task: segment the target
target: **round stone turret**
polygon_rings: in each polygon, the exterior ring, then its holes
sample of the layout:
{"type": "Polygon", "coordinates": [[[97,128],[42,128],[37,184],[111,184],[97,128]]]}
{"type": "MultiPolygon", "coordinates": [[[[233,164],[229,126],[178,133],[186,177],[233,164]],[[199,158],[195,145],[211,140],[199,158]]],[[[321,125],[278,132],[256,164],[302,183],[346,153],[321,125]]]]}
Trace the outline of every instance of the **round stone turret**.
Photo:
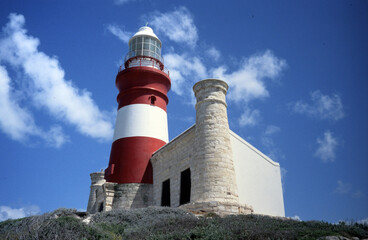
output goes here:
{"type": "Polygon", "coordinates": [[[102,172],[95,172],[90,174],[91,178],[91,187],[89,199],[87,208],[87,212],[92,213],[98,212],[103,210],[103,202],[104,198],[103,193],[103,185],[106,181],[104,178],[104,171],[100,171],[102,172]]]}
{"type": "Polygon", "coordinates": [[[193,88],[197,100],[196,107],[196,121],[195,132],[196,136],[195,145],[195,152],[193,160],[194,165],[193,170],[192,182],[197,184],[193,184],[191,201],[196,202],[210,202],[214,201],[234,205],[238,205],[238,198],[232,150],[230,141],[230,137],[227,113],[226,94],[228,86],[224,81],[216,79],[206,79],[196,83],[193,88]]]}
{"type": "Polygon", "coordinates": [[[100,172],[95,172],[90,174],[92,186],[95,185],[101,185],[105,183],[104,175],[104,171],[103,170],[100,172]]]}

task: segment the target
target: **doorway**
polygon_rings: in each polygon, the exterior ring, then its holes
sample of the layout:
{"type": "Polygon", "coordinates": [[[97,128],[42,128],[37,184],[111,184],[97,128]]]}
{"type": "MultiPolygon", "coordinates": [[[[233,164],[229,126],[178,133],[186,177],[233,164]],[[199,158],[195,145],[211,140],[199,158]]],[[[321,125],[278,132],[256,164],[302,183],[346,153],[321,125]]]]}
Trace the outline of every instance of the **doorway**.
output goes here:
{"type": "Polygon", "coordinates": [[[170,193],[170,179],[168,179],[162,183],[162,191],[161,202],[161,206],[166,206],[170,207],[171,206],[170,193]]]}
{"type": "Polygon", "coordinates": [[[180,192],[180,205],[182,205],[190,202],[191,186],[191,176],[190,167],[182,172],[181,173],[180,192]]]}

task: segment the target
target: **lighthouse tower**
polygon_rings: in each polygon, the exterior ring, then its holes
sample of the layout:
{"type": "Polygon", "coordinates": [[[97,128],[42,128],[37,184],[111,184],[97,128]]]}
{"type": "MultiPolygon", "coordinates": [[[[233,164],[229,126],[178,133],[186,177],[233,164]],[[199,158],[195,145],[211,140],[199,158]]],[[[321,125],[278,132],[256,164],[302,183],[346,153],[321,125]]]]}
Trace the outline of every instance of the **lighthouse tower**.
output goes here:
{"type": "MultiPolygon", "coordinates": [[[[116,86],[119,91],[117,98],[118,106],[118,110],[115,129],[108,168],[105,171],[105,178],[108,183],[118,183],[114,185],[115,193],[118,188],[123,191],[129,188],[130,194],[134,194],[133,188],[138,192],[142,192],[142,188],[153,188],[150,186],[144,186],[148,184],[152,186],[153,180],[152,166],[150,160],[153,153],[168,142],[167,109],[168,100],[167,93],[171,86],[171,82],[168,73],[164,67],[164,61],[161,55],[161,42],[150,27],[144,26],[129,40],[129,51],[125,57],[124,62],[125,69],[120,69],[116,78],[116,86]]],[[[140,203],[136,207],[143,207],[144,203],[140,203]]],[[[127,207],[134,207],[131,202],[127,207]]],[[[143,196],[147,199],[151,196],[143,196]]]]}

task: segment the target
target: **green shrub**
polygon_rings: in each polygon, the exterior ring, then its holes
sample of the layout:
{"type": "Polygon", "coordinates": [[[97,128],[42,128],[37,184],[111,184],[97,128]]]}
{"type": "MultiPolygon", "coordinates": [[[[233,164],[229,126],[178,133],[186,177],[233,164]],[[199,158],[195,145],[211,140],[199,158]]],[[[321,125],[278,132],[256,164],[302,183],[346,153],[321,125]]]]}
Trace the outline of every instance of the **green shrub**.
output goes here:
{"type": "Polygon", "coordinates": [[[283,218],[277,218],[259,215],[234,215],[223,217],[213,214],[198,218],[184,210],[164,207],[150,207],[145,209],[117,210],[90,215],[78,213],[75,209],[60,209],[38,216],[34,216],[21,219],[0,222],[0,239],[86,239],[105,239],[120,240],[124,239],[135,240],[148,239],[152,240],[169,239],[177,240],[184,239],[255,239],[315,239],[326,236],[336,236],[368,238],[368,224],[348,223],[333,224],[317,221],[299,221],[283,218]],[[90,224],[82,222],[85,217],[90,217],[90,224]]]}

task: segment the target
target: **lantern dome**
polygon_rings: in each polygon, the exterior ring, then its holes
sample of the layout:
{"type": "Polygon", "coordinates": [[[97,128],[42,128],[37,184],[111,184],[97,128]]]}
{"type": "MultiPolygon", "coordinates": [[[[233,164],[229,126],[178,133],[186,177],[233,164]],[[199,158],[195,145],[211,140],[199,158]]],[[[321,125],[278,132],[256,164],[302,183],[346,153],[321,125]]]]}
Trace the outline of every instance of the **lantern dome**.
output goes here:
{"type": "Polygon", "coordinates": [[[129,41],[129,51],[125,57],[124,62],[125,68],[144,66],[156,68],[164,71],[164,61],[161,55],[161,49],[162,45],[160,40],[151,28],[147,26],[142,26],[138,31],[138,32],[133,35],[129,41]]]}

